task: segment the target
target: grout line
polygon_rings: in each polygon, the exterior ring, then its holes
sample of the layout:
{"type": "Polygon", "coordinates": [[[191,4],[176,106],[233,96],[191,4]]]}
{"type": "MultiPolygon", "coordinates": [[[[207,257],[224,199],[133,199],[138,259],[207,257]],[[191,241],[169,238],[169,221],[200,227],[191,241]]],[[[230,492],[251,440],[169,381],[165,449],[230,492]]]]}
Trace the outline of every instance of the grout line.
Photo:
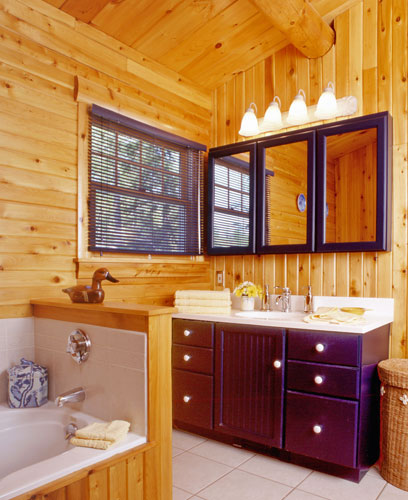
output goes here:
{"type": "Polygon", "coordinates": [[[376,500],[379,500],[382,494],[389,483],[387,481],[384,486],[381,490],[379,494],[376,498],[376,500]]]}

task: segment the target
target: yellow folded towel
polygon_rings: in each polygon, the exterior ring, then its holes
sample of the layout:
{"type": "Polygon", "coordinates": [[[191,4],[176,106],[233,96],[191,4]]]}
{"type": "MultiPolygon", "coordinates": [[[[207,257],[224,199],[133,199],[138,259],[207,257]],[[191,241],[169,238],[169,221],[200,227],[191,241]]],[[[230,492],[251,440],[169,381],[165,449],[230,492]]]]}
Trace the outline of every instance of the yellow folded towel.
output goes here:
{"type": "Polygon", "coordinates": [[[231,300],[228,295],[228,298],[216,299],[217,300],[210,299],[206,299],[184,298],[176,298],[174,302],[174,306],[188,306],[217,307],[231,306],[231,300]]]}
{"type": "Polygon", "coordinates": [[[106,449],[113,444],[123,440],[129,430],[130,424],[129,422],[121,420],[115,420],[109,423],[93,423],[80,429],[75,432],[75,437],[71,438],[70,443],[78,446],[89,447],[100,449],[106,449]]]}
{"type": "Polygon", "coordinates": [[[226,289],[222,291],[198,290],[177,290],[175,293],[175,298],[178,299],[202,299],[200,300],[206,299],[213,300],[226,299],[230,299],[230,289],[226,289]]]}
{"type": "Polygon", "coordinates": [[[206,315],[215,314],[222,314],[229,315],[231,312],[231,306],[219,307],[211,307],[187,305],[176,305],[178,312],[182,313],[199,314],[208,314],[206,315]]]}
{"type": "Polygon", "coordinates": [[[341,311],[336,307],[319,307],[315,313],[304,317],[304,321],[309,323],[316,322],[323,322],[335,324],[351,323],[356,324],[361,324],[367,322],[362,316],[346,312],[341,311]]]}

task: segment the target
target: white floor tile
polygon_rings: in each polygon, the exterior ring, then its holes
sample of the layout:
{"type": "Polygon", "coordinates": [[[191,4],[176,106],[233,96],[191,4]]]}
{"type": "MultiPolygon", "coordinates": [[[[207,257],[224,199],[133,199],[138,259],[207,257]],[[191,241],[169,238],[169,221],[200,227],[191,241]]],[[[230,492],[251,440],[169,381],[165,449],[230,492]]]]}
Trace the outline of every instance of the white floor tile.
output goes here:
{"type": "Polygon", "coordinates": [[[172,500],[187,500],[191,498],[191,494],[182,490],[179,489],[173,486],[173,493],[172,500]]]}
{"type": "Polygon", "coordinates": [[[206,500],[281,500],[288,494],[291,488],[286,486],[240,470],[233,470],[232,472],[215,482],[205,489],[199,492],[199,496],[206,500]]]}
{"type": "Polygon", "coordinates": [[[173,446],[180,449],[184,450],[188,450],[193,447],[206,441],[206,439],[196,435],[185,432],[179,430],[173,429],[172,439],[173,441],[173,446]]]}
{"type": "Polygon", "coordinates": [[[264,477],[264,478],[279,482],[289,486],[295,487],[305,479],[311,472],[310,470],[296,465],[284,462],[274,458],[261,455],[257,455],[252,458],[240,466],[239,469],[264,477]]]}
{"type": "Polygon", "coordinates": [[[382,479],[368,474],[364,476],[360,483],[356,483],[318,472],[314,472],[299,486],[299,490],[305,491],[332,500],[343,500],[347,499],[366,500],[375,500],[382,490],[386,482],[382,479]]]}
{"type": "Polygon", "coordinates": [[[177,448],[173,446],[172,449],[172,456],[173,458],[178,455],[184,452],[185,450],[178,448],[177,448]]]}
{"type": "Polygon", "coordinates": [[[378,498],[378,500],[408,500],[408,491],[403,490],[396,487],[388,483],[381,494],[378,498]]]}
{"type": "Polygon", "coordinates": [[[255,453],[235,447],[234,446],[209,440],[191,449],[190,452],[203,457],[222,463],[231,467],[236,467],[252,457],[254,457],[255,453]]]}
{"type": "Polygon", "coordinates": [[[189,452],[185,452],[173,458],[173,486],[189,492],[195,494],[218,479],[232,470],[231,468],[225,465],[193,454],[189,452]]]}
{"type": "Polygon", "coordinates": [[[298,489],[294,489],[286,498],[285,496],[285,500],[327,500],[324,497],[305,492],[298,489]]]}

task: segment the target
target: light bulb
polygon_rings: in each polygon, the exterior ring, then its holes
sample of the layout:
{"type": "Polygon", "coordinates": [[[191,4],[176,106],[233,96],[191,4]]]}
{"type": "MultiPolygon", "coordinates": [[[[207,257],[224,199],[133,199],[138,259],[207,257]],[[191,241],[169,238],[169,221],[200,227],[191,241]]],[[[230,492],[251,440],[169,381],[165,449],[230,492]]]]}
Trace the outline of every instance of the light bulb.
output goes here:
{"type": "Polygon", "coordinates": [[[241,122],[241,127],[239,131],[239,135],[247,137],[259,134],[259,130],[258,123],[255,112],[253,106],[257,112],[255,103],[251,103],[244,115],[241,122]]]}
{"type": "Polygon", "coordinates": [[[265,115],[263,121],[262,128],[268,130],[276,130],[282,128],[282,118],[280,109],[281,105],[281,102],[278,96],[275,96],[273,100],[269,105],[268,109],[266,110],[265,115]]]}
{"type": "Polygon", "coordinates": [[[305,101],[306,96],[304,91],[301,88],[298,93],[295,97],[291,104],[287,118],[287,122],[292,125],[302,124],[308,121],[308,116],[307,107],[305,101]]]}
{"type": "Polygon", "coordinates": [[[338,111],[337,106],[337,102],[334,91],[334,86],[333,82],[329,82],[323,93],[321,95],[319,99],[315,113],[316,118],[323,119],[331,118],[336,116],[338,111]]]}

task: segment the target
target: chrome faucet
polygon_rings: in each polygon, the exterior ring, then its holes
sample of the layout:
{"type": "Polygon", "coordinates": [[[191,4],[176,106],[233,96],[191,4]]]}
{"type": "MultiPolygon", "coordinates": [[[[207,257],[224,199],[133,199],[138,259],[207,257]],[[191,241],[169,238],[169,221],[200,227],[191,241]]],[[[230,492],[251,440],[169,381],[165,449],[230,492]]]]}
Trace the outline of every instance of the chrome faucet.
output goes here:
{"type": "Polygon", "coordinates": [[[78,387],[78,388],[73,389],[62,394],[58,396],[55,400],[55,404],[59,407],[61,407],[67,403],[81,402],[85,400],[85,392],[83,388],[82,387],[78,387]]]}
{"type": "Polygon", "coordinates": [[[267,311],[271,310],[270,303],[269,286],[267,285],[265,285],[265,287],[262,299],[262,310],[267,311]]]}
{"type": "Polygon", "coordinates": [[[284,312],[291,312],[291,292],[289,288],[287,287],[274,287],[277,288],[281,288],[282,290],[282,294],[277,296],[275,302],[276,306],[277,305],[281,302],[281,311],[284,312]]]}

